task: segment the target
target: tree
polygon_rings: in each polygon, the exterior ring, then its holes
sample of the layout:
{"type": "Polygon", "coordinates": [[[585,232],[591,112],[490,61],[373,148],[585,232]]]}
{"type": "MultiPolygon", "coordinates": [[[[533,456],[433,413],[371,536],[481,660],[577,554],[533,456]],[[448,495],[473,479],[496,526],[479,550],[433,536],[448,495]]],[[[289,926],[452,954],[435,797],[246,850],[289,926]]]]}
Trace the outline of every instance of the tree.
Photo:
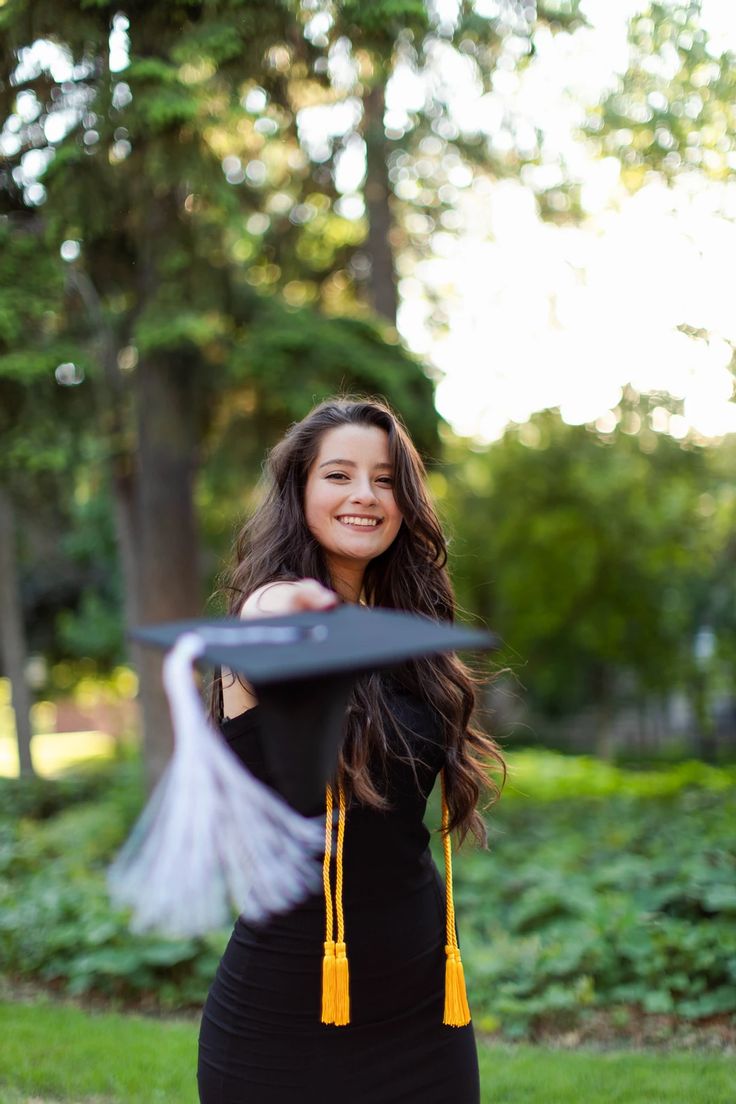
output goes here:
{"type": "MultiPolygon", "coordinates": [[[[479,113],[467,120],[454,109],[455,90],[449,73],[458,74],[481,95],[492,96],[494,76],[498,68],[522,68],[534,52],[534,34],[541,28],[572,32],[584,24],[577,0],[565,4],[512,2],[483,15],[470,0],[459,3],[453,12],[421,0],[385,0],[367,5],[354,0],[328,6],[329,19],[321,11],[314,37],[324,41],[335,64],[335,91],[344,104],[359,98],[360,109],[351,125],[333,139],[330,161],[334,179],[344,155],[362,145],[366,170],[361,188],[365,206],[365,237],[350,264],[354,280],[365,288],[366,298],[376,312],[394,325],[398,303],[396,283],[397,257],[403,275],[408,275],[431,252],[434,232],[453,233],[462,221],[457,209],[460,193],[479,175],[495,178],[519,175],[523,166],[540,158],[539,135],[530,149],[515,118],[502,119],[503,137],[482,132],[479,113]],[[400,79],[411,80],[414,101],[407,108],[387,110],[387,97],[400,79]]],[[[434,321],[442,323],[442,308],[438,303],[434,321]]],[[[544,211],[553,211],[541,192],[544,211]]]]}
{"type": "Polygon", "coordinates": [[[710,593],[713,543],[707,519],[697,513],[697,504],[710,481],[707,450],[686,448],[662,434],[654,452],[643,452],[638,438],[621,432],[603,437],[583,426],[567,426],[553,410],[534,416],[526,426],[511,428],[484,453],[461,455],[445,474],[448,490],[444,505],[454,532],[453,565],[461,599],[504,637],[509,664],[518,671],[533,706],[550,717],[565,716],[594,701],[599,711],[599,748],[605,750],[608,724],[614,707],[628,697],[635,701],[693,681],[693,642],[699,625],[704,594],[710,593]]]}
{"type": "Polygon", "coordinates": [[[631,18],[628,35],[630,59],[617,88],[590,112],[586,131],[603,155],[612,154],[622,161],[622,181],[633,191],[655,175],[671,183],[687,174],[696,173],[717,181],[730,179],[736,154],[736,59],[732,51],[718,51],[711,43],[701,17],[701,0],[678,0],[672,3],[655,2],[631,18]]]}
{"type": "MultiPolygon", "coordinates": [[[[416,363],[394,346],[383,347],[373,327],[344,322],[331,324],[303,312],[291,322],[289,307],[271,310],[261,292],[273,290],[273,261],[263,240],[264,185],[283,165],[283,135],[269,145],[264,129],[243,104],[257,79],[277,104],[289,104],[292,84],[311,56],[294,5],[244,1],[234,4],[136,5],[125,18],[109,3],[87,7],[10,3],[2,9],[4,63],[10,76],[1,89],[3,107],[17,134],[13,171],[3,177],[3,205],[42,210],[45,241],[54,253],[61,245],[70,259],[69,285],[77,303],[68,318],[73,331],[85,319],[79,344],[95,352],[89,378],[97,396],[101,433],[108,443],[129,618],[144,622],[190,616],[201,608],[201,564],[193,494],[204,443],[240,395],[255,392],[259,408],[249,426],[260,425],[263,410],[282,425],[314,399],[304,385],[332,391],[341,385],[388,390],[413,396],[425,427],[431,422],[431,387],[416,363]],[[258,350],[278,351],[280,361],[267,365],[258,360],[258,350]]],[[[157,778],[168,755],[168,718],[156,660],[139,658],[149,780],[157,778]]]]}

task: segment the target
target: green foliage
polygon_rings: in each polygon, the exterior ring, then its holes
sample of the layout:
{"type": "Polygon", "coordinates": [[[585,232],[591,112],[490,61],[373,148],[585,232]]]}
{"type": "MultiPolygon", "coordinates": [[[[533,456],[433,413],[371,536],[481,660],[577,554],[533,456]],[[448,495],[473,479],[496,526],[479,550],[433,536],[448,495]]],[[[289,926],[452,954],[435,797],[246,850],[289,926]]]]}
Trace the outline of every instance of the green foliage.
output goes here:
{"type": "Polygon", "coordinates": [[[71,359],[74,347],[62,334],[63,284],[58,264],[48,253],[44,237],[28,218],[15,223],[6,217],[0,219],[0,435],[4,444],[0,456],[0,477],[6,483],[18,480],[23,472],[56,472],[68,465],[74,426],[65,424],[60,417],[65,406],[68,421],[73,423],[77,406],[55,381],[54,370],[60,362],[71,359]]]}
{"type": "Polygon", "coordinates": [[[595,701],[603,704],[683,685],[694,671],[693,639],[708,609],[708,621],[719,620],[724,641],[730,633],[728,617],[716,618],[713,563],[728,560],[735,503],[708,450],[685,449],[664,435],[652,442],[620,432],[605,439],[583,426],[567,426],[554,410],[534,416],[526,427],[510,430],[482,454],[457,450],[457,460],[443,469],[442,507],[453,533],[452,564],[462,604],[481,614],[505,639],[508,660],[528,689],[532,703],[550,715],[562,715],[595,701]],[[716,529],[698,506],[705,494],[720,502],[730,523],[716,529]]]}
{"type": "Polygon", "coordinates": [[[139,350],[143,356],[161,351],[186,350],[191,347],[201,354],[210,343],[219,341],[231,328],[226,317],[215,310],[197,312],[183,308],[169,310],[154,301],[149,304],[138,321],[136,328],[136,337],[139,350]]]}
{"type": "Polygon", "coordinates": [[[680,0],[674,3],[654,2],[631,19],[629,30],[630,62],[617,87],[591,115],[586,129],[603,154],[613,153],[622,160],[624,182],[633,190],[643,184],[648,173],[655,171],[668,180],[695,170],[720,181],[731,178],[736,147],[736,70],[733,52],[716,52],[703,25],[700,0],[680,0]]]}
{"type": "Polygon", "coordinates": [[[122,630],[120,608],[117,602],[111,604],[104,593],[90,590],[83,590],[77,609],[62,609],[57,618],[58,643],[64,654],[70,657],[96,658],[105,661],[113,661],[120,658],[122,630]]]}
{"type": "Polygon", "coordinates": [[[433,405],[432,385],[413,359],[397,341],[388,343],[380,329],[372,322],[348,317],[328,319],[308,310],[285,310],[280,303],[265,302],[239,349],[244,373],[259,384],[260,406],[266,413],[282,412],[282,417],[290,419],[303,416],[309,406],[338,388],[352,392],[383,395],[401,411],[415,434],[420,448],[433,449],[437,446],[436,430],[437,418],[433,405]]]}
{"type": "MultiPolygon", "coordinates": [[[[7,218],[0,221],[0,350],[4,351],[36,337],[38,329],[52,337],[58,325],[58,317],[54,312],[60,305],[62,283],[58,267],[48,255],[42,237],[30,227],[27,232],[19,228],[13,228],[7,218]]],[[[17,379],[18,372],[7,373],[5,355],[0,360],[0,378],[10,374],[17,379]]],[[[32,358],[27,368],[27,378],[33,378],[39,371],[32,358]]]]}
{"type": "Polygon", "coordinates": [[[367,5],[358,0],[343,0],[338,6],[339,29],[350,36],[356,46],[385,51],[390,55],[399,36],[409,34],[420,36],[429,31],[430,21],[425,0],[383,0],[367,5]]]}
{"type": "MultiPolygon", "coordinates": [[[[595,1009],[625,1005],[692,1018],[736,1011],[736,788],[717,772],[709,779],[718,789],[686,784],[684,774],[670,782],[666,771],[659,788],[667,797],[642,797],[632,791],[628,778],[616,793],[610,775],[598,796],[589,796],[588,786],[596,770],[591,762],[586,777],[578,774],[559,787],[559,797],[503,799],[492,817],[490,853],[462,851],[456,863],[456,888],[462,944],[477,1025],[518,1037],[551,1018],[558,1026],[578,1024],[595,1009]]],[[[537,766],[542,779],[552,758],[546,755],[537,766]]]]}
{"type": "MultiPolygon", "coordinates": [[[[463,953],[476,1026],[515,1038],[552,1019],[560,1025],[578,1023],[596,1009],[636,1005],[649,1012],[670,1011],[686,1019],[736,1011],[736,816],[734,773],[697,764],[638,775],[590,760],[527,752],[513,758],[510,787],[490,819],[491,853],[463,848],[456,857],[456,893],[463,953]]],[[[4,815],[0,823],[0,971],[80,994],[98,993],[161,1007],[199,1006],[207,993],[226,939],[224,931],[204,940],[171,940],[131,935],[122,914],[111,909],[104,889],[104,870],[137,815],[143,784],[137,760],[125,759],[112,772],[99,770],[58,783],[5,782],[0,790],[4,815]]]]}
{"type": "Polygon", "coordinates": [[[4,838],[9,839],[9,823],[26,818],[33,821],[41,821],[78,804],[99,799],[110,786],[107,767],[103,774],[96,762],[77,768],[74,772],[53,780],[39,777],[23,778],[0,777],[0,807],[2,811],[4,838]]]}
{"type": "Polygon", "coordinates": [[[139,763],[127,760],[106,778],[101,774],[63,784],[76,803],[48,816],[58,798],[49,796],[49,783],[18,781],[9,788],[12,804],[26,813],[20,820],[4,819],[0,824],[0,971],[62,986],[73,995],[92,991],[140,1001],[155,995],[155,1002],[162,1007],[202,1002],[224,946],[224,932],[205,939],[167,939],[154,936],[135,936],[128,930],[124,913],[111,908],[104,881],[105,868],[125,838],[139,810],[143,785],[139,763]],[[37,822],[28,815],[39,811],[48,815],[37,822]],[[96,789],[97,800],[87,800],[96,789]]]}
{"type": "Polygon", "coordinates": [[[136,113],[140,123],[151,137],[162,131],[196,122],[200,108],[197,95],[189,88],[181,83],[177,67],[158,58],[145,58],[132,61],[125,74],[136,87],[136,113]]]}
{"type": "Polygon", "coordinates": [[[680,797],[687,788],[703,789],[715,793],[732,790],[736,784],[736,766],[715,767],[697,760],[679,762],[664,769],[626,769],[588,755],[564,755],[542,749],[527,750],[521,749],[513,752],[511,765],[503,796],[504,802],[529,799],[535,802],[574,800],[581,796],[601,798],[613,795],[624,795],[638,799],[680,797]]]}

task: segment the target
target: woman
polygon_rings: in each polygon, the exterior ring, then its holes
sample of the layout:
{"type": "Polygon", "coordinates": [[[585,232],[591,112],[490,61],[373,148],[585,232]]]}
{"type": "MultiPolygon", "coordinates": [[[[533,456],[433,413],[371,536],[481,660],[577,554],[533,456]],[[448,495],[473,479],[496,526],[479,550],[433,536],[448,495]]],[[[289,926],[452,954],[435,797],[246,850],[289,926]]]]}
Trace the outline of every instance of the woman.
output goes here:
{"type": "MultiPolygon", "coordinates": [[[[257,929],[238,919],[205,1005],[200,1033],[198,1075],[201,1104],[269,1104],[273,1102],[478,1104],[478,1067],[472,1024],[447,1015],[446,959],[459,966],[455,934],[450,881],[445,888],[428,849],[429,835],[422,821],[429,793],[442,770],[447,854],[450,829],[485,842],[484,825],[476,807],[483,786],[500,795],[486,771],[492,761],[505,768],[498,746],[470,723],[475,697],[471,677],[457,656],[438,656],[362,678],[352,695],[335,786],[328,787],[326,812],[332,827],[332,800],[339,809],[337,837],[327,832],[323,893],[257,929]]],[[[248,618],[354,602],[405,610],[447,621],[455,616],[443,534],[426,491],[422,461],[398,418],[381,402],[340,399],[323,403],[293,427],[269,455],[270,486],[264,502],[240,535],[232,574],[230,612],[248,618]]],[[[256,698],[248,686],[224,669],[214,683],[213,714],[232,747],[252,771],[270,783],[263,760],[256,698]]]]}

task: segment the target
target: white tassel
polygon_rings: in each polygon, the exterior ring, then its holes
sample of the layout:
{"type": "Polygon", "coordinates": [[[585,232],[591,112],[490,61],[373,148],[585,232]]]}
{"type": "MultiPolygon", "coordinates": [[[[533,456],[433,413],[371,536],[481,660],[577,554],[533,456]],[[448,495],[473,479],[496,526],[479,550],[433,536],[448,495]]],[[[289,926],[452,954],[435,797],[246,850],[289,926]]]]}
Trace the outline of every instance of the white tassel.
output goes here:
{"type": "Polygon", "coordinates": [[[224,926],[231,921],[230,901],[247,921],[259,923],[296,905],[321,885],[320,855],[324,840],[324,819],[303,817],[246,769],[206,716],[192,673],[192,663],[204,650],[211,634],[189,632],[180,637],[164,661],[163,678],[171,710],[175,736],[174,755],[124,846],[108,871],[108,888],[114,904],[133,907],[131,930],[141,932],[154,929],[175,936],[194,936],[224,926]]]}

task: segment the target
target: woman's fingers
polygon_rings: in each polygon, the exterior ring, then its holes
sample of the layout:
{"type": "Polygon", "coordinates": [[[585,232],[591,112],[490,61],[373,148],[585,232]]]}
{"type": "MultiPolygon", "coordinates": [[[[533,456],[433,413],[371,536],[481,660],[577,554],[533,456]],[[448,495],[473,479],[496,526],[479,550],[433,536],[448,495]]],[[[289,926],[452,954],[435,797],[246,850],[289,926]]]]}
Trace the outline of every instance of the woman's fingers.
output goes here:
{"type": "Polygon", "coordinates": [[[291,591],[293,602],[288,612],[294,612],[298,610],[323,609],[330,608],[338,603],[338,597],[335,592],[325,587],[316,580],[310,579],[305,579],[299,581],[291,591]]]}
{"type": "Polygon", "coordinates": [[[315,609],[326,609],[335,606],[339,600],[338,595],[314,579],[302,579],[295,582],[279,582],[266,585],[251,595],[241,610],[241,618],[252,618],[296,612],[315,609]]]}

